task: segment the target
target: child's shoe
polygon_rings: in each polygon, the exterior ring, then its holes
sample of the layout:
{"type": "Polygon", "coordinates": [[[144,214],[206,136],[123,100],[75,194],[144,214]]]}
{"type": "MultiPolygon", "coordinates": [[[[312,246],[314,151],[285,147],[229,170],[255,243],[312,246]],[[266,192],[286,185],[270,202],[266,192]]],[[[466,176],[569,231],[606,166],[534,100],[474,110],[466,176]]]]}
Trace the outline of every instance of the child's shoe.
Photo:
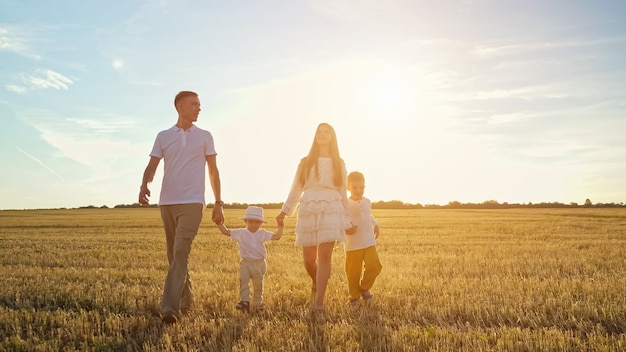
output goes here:
{"type": "Polygon", "coordinates": [[[261,302],[261,304],[255,306],[254,308],[254,312],[258,314],[264,313],[264,306],[261,302]]]}
{"type": "Polygon", "coordinates": [[[244,312],[249,312],[249,302],[245,301],[240,301],[236,306],[235,308],[244,312]]]}
{"type": "Polygon", "coordinates": [[[359,307],[359,299],[350,299],[349,302],[349,306],[352,311],[357,310],[359,307]]]}
{"type": "Polygon", "coordinates": [[[374,296],[367,290],[363,290],[361,293],[362,296],[366,305],[372,305],[374,302],[374,296]]]}

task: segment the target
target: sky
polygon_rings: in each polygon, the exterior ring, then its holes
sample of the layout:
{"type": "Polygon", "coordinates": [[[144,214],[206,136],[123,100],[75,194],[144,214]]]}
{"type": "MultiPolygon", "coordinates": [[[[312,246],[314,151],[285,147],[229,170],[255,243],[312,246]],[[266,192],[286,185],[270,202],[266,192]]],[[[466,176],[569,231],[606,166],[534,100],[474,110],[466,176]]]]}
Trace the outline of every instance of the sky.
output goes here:
{"type": "MultiPolygon", "coordinates": [[[[336,130],[341,155],[349,171],[360,170],[366,177],[366,196],[373,200],[428,204],[506,202],[619,203],[626,201],[626,1],[534,0],[258,0],[202,1],[138,0],[84,1],[0,0],[0,191],[0,209],[71,208],[135,203],[156,134],[176,124],[177,116],[172,100],[179,90],[197,91],[203,106],[196,125],[213,133],[222,183],[222,199],[227,203],[269,203],[285,201],[299,160],[309,152],[317,124],[328,121],[336,130]]],[[[151,187],[153,203],[157,203],[163,169],[161,163],[151,187]]],[[[215,200],[207,186],[207,202],[215,200]]]]}

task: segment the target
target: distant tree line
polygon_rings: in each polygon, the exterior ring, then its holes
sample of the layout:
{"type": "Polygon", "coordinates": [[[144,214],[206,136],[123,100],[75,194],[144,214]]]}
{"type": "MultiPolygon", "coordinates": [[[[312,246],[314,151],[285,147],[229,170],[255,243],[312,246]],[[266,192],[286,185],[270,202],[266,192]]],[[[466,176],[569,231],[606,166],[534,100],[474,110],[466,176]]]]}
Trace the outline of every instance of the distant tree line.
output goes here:
{"type": "MultiPolygon", "coordinates": [[[[423,204],[418,203],[414,204],[404,202],[399,200],[383,201],[377,201],[372,203],[372,209],[499,209],[522,208],[609,208],[626,207],[625,202],[617,203],[592,203],[590,199],[586,199],[584,203],[580,204],[573,202],[567,204],[558,202],[524,203],[511,203],[505,202],[501,203],[495,200],[488,200],[481,203],[462,203],[458,201],[452,201],[445,205],[433,204],[423,204]]],[[[225,204],[225,208],[234,209],[244,209],[251,205],[260,206],[266,209],[281,209],[283,203],[241,203],[236,202],[225,204]]],[[[144,205],[137,203],[131,204],[123,204],[117,205],[113,208],[143,208],[158,207],[158,204],[144,205]]],[[[90,205],[79,208],[108,208],[106,205],[99,207],[90,205]]],[[[212,208],[214,204],[210,203],[206,208],[212,208]]]]}
{"type": "Polygon", "coordinates": [[[567,204],[558,202],[524,203],[510,203],[506,202],[500,203],[495,200],[488,200],[481,203],[462,203],[458,201],[452,201],[445,205],[431,204],[411,204],[396,200],[388,201],[378,201],[372,203],[372,208],[377,209],[418,209],[422,208],[435,209],[498,209],[521,208],[603,208],[626,207],[625,202],[617,203],[593,203],[588,199],[581,205],[574,202],[567,204]]]}

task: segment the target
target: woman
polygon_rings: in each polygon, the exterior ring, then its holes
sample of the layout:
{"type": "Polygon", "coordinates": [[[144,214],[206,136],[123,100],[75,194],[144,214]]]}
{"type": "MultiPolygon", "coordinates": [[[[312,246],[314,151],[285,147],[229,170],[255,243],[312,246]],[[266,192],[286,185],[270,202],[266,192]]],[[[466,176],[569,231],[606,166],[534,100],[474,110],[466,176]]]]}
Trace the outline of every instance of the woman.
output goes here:
{"type": "Polygon", "coordinates": [[[283,223],[285,216],[293,214],[298,208],[298,215],[296,225],[296,240],[295,245],[303,248],[304,267],[312,280],[311,289],[314,301],[313,312],[324,313],[324,298],[331,271],[331,262],[333,249],[336,242],[344,242],[346,233],[350,234],[354,232],[351,222],[348,216],[348,204],[346,188],[346,167],[340,156],[335,132],[332,126],[326,123],[320,123],[317,128],[313,143],[307,156],[300,161],[289,195],[276,219],[279,224],[283,223]]]}

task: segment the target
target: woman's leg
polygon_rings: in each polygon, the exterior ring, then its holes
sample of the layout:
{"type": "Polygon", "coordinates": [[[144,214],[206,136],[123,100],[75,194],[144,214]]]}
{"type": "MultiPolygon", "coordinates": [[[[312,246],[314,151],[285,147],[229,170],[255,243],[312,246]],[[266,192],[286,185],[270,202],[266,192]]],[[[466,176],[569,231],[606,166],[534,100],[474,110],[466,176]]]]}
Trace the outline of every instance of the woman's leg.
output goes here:
{"type": "Polygon", "coordinates": [[[334,248],[334,242],[329,242],[325,243],[318,244],[318,252],[317,250],[318,259],[316,280],[317,286],[317,293],[315,303],[316,308],[323,307],[324,305],[324,299],[325,293],[330,276],[331,270],[332,253],[334,248]]]}
{"type": "Polygon", "coordinates": [[[307,247],[303,247],[303,253],[304,265],[306,270],[312,281],[311,289],[312,299],[315,300],[316,293],[317,289],[316,290],[317,260],[317,246],[311,246],[307,247]]]}

